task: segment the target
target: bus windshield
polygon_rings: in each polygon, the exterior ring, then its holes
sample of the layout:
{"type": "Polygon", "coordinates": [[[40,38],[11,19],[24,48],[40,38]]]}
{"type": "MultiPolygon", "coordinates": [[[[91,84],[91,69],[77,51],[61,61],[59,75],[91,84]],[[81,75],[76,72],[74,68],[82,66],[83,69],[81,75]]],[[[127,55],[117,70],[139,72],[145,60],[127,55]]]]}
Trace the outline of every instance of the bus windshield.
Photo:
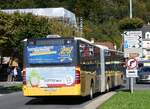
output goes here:
{"type": "Polygon", "coordinates": [[[55,40],[58,40],[56,39],[48,39],[46,40],[39,40],[41,41],[37,40],[38,41],[34,40],[33,42],[33,40],[28,42],[27,49],[26,48],[27,54],[27,60],[28,64],[56,64],[71,63],[73,62],[74,52],[74,45],[72,41],[74,40],[71,40],[61,39],[61,43],[60,43],[56,41],[55,40]],[[46,41],[48,40],[54,40],[54,41],[46,41]]]}

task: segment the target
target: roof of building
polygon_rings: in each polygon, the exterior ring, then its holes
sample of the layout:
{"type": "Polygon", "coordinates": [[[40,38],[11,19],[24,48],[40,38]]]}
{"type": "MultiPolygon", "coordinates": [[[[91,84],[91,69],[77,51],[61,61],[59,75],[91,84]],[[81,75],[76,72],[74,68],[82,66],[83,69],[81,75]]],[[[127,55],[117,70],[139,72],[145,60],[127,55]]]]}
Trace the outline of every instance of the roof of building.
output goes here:
{"type": "Polygon", "coordinates": [[[31,14],[39,16],[43,16],[46,17],[44,16],[51,18],[61,18],[69,20],[69,24],[76,26],[77,26],[75,14],[61,7],[59,8],[39,8],[25,9],[10,9],[0,10],[1,11],[11,14],[15,12],[24,13],[33,13],[31,14]]]}

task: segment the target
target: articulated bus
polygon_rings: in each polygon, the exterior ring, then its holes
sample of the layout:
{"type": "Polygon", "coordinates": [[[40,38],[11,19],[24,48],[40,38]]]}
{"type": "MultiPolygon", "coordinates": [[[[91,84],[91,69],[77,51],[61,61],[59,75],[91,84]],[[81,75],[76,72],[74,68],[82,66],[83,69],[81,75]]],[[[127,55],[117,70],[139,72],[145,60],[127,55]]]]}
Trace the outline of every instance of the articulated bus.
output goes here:
{"type": "Polygon", "coordinates": [[[93,44],[89,41],[83,38],[76,37],[72,38],[63,38],[48,38],[28,39],[25,46],[24,53],[24,59],[23,82],[23,92],[24,96],[32,97],[49,96],[88,96],[92,99],[94,93],[99,92],[103,92],[107,91],[112,88],[116,87],[122,84],[123,80],[123,69],[122,65],[123,61],[123,53],[113,50],[107,48],[102,46],[93,44]]]}

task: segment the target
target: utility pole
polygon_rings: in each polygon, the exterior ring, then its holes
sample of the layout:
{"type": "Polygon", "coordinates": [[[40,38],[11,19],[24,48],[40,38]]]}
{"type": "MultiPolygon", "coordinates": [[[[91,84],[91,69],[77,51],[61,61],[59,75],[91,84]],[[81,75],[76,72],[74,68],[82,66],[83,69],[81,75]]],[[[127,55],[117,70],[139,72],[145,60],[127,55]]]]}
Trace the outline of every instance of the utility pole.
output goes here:
{"type": "Polygon", "coordinates": [[[131,20],[133,16],[132,13],[132,0],[130,0],[130,18],[131,20]]]}
{"type": "MultiPolygon", "coordinates": [[[[130,77],[129,80],[129,87],[132,94],[133,92],[133,77],[130,77]]],[[[133,16],[132,13],[132,0],[130,0],[130,18],[131,20],[133,16]]]]}

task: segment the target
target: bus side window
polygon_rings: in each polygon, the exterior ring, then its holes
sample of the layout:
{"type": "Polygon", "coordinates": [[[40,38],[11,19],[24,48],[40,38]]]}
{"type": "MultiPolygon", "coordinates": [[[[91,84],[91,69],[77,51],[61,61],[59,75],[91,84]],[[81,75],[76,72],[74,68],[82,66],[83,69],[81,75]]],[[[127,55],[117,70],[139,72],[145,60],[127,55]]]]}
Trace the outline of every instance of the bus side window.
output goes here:
{"type": "MultiPolygon", "coordinates": [[[[100,63],[100,50],[94,46],[89,44],[83,43],[85,42],[80,42],[79,45],[79,50],[80,64],[82,70],[88,71],[92,73],[93,72],[97,72],[97,68],[100,63]]],[[[99,67],[100,69],[100,66],[99,67]]]]}

